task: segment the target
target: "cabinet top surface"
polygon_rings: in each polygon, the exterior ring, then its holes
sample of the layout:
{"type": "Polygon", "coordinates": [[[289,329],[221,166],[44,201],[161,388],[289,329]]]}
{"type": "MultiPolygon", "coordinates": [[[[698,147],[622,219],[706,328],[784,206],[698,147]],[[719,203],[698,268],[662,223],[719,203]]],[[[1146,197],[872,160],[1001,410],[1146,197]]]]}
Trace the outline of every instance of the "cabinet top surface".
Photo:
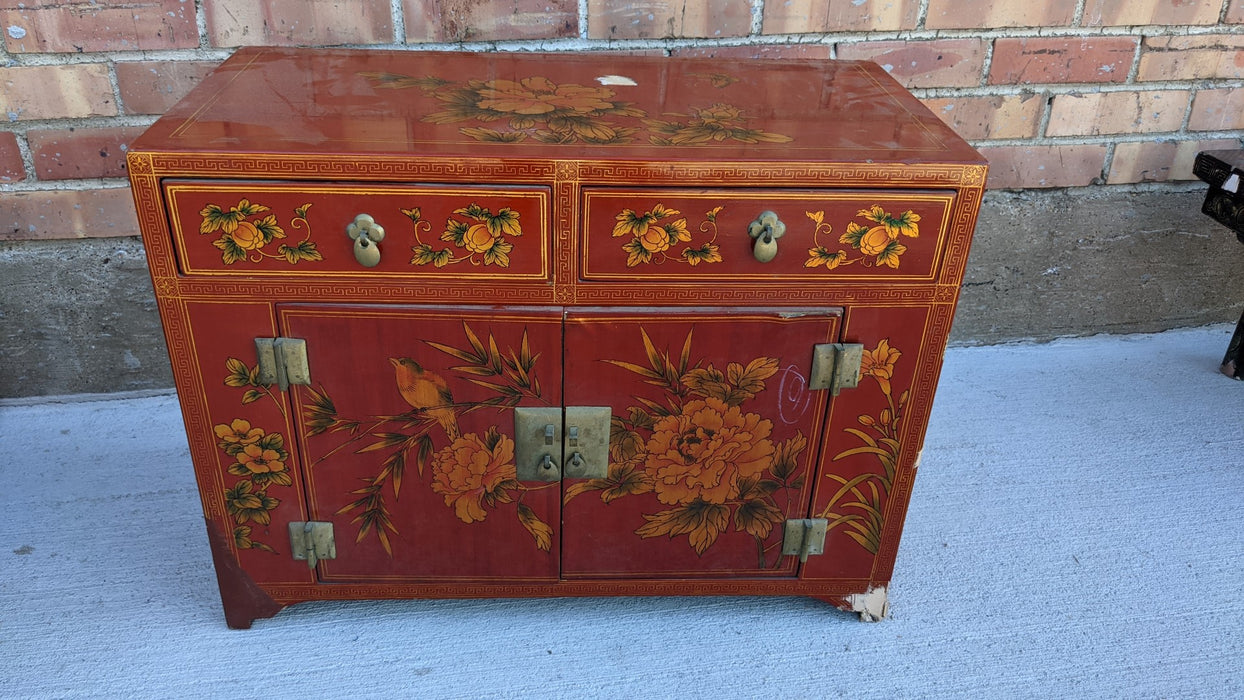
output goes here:
{"type": "Polygon", "coordinates": [[[874,63],[849,61],[684,59],[584,54],[484,54],[402,51],[247,48],[239,50],[132,146],[136,151],[269,153],[299,155],[348,154],[709,162],[833,162],[984,163],[980,156],[874,63]]]}

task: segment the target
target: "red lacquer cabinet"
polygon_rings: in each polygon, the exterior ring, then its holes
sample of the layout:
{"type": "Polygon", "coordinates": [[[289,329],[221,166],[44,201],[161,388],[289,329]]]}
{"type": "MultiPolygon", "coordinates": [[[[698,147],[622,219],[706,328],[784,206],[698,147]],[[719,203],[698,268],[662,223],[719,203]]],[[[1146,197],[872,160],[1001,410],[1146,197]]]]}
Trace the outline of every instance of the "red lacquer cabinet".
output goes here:
{"type": "Polygon", "coordinates": [[[986,174],[982,159],[875,65],[855,62],[695,60],[602,56],[242,49],[156,124],[128,151],[129,172],[175,375],[228,623],[239,628],[297,602],[321,599],[682,594],[813,596],[873,619],[881,615],[986,174]]]}

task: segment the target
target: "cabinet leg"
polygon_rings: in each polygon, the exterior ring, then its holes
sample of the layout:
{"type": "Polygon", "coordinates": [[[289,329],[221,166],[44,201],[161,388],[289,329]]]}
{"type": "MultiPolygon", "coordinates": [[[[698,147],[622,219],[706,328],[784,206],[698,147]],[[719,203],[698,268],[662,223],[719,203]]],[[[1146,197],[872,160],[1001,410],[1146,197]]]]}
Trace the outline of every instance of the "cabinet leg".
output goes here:
{"type": "Polygon", "coordinates": [[[227,625],[233,629],[249,629],[255,619],[270,618],[286,606],[275,601],[250,578],[233,557],[226,536],[215,523],[208,519],[206,525],[227,625]]]}
{"type": "Polygon", "coordinates": [[[1220,369],[1223,374],[1238,380],[1244,378],[1244,314],[1242,314],[1229,345],[1220,369]]]}

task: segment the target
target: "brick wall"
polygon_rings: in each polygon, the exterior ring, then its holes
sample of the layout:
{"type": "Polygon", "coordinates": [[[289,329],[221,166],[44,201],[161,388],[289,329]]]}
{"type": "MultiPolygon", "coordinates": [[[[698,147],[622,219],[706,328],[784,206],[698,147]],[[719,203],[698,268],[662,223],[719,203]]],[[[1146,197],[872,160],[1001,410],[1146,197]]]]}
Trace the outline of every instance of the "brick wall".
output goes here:
{"type": "Polygon", "coordinates": [[[473,50],[602,50],[676,55],[874,59],[990,158],[992,188],[1187,189],[1194,153],[1208,147],[1237,147],[1244,136],[1244,0],[651,0],[628,3],[606,0],[98,0],[70,4],[52,0],[0,0],[0,98],[6,118],[0,122],[0,240],[121,236],[137,234],[123,173],[126,144],[238,45],[366,46],[473,50]]]}

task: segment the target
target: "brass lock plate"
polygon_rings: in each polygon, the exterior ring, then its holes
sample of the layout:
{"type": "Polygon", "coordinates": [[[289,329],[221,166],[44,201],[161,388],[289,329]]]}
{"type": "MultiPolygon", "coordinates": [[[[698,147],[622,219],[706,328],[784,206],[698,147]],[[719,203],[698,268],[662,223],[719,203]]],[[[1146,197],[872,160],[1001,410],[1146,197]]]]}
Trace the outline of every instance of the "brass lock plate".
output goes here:
{"type": "Polygon", "coordinates": [[[560,407],[519,407],[514,410],[515,432],[515,462],[518,481],[557,481],[561,479],[562,451],[563,413],[560,407]]]}
{"type": "Polygon", "coordinates": [[[571,478],[604,478],[608,476],[609,443],[612,413],[610,407],[570,406],[565,408],[564,467],[564,476],[571,478]]]}

